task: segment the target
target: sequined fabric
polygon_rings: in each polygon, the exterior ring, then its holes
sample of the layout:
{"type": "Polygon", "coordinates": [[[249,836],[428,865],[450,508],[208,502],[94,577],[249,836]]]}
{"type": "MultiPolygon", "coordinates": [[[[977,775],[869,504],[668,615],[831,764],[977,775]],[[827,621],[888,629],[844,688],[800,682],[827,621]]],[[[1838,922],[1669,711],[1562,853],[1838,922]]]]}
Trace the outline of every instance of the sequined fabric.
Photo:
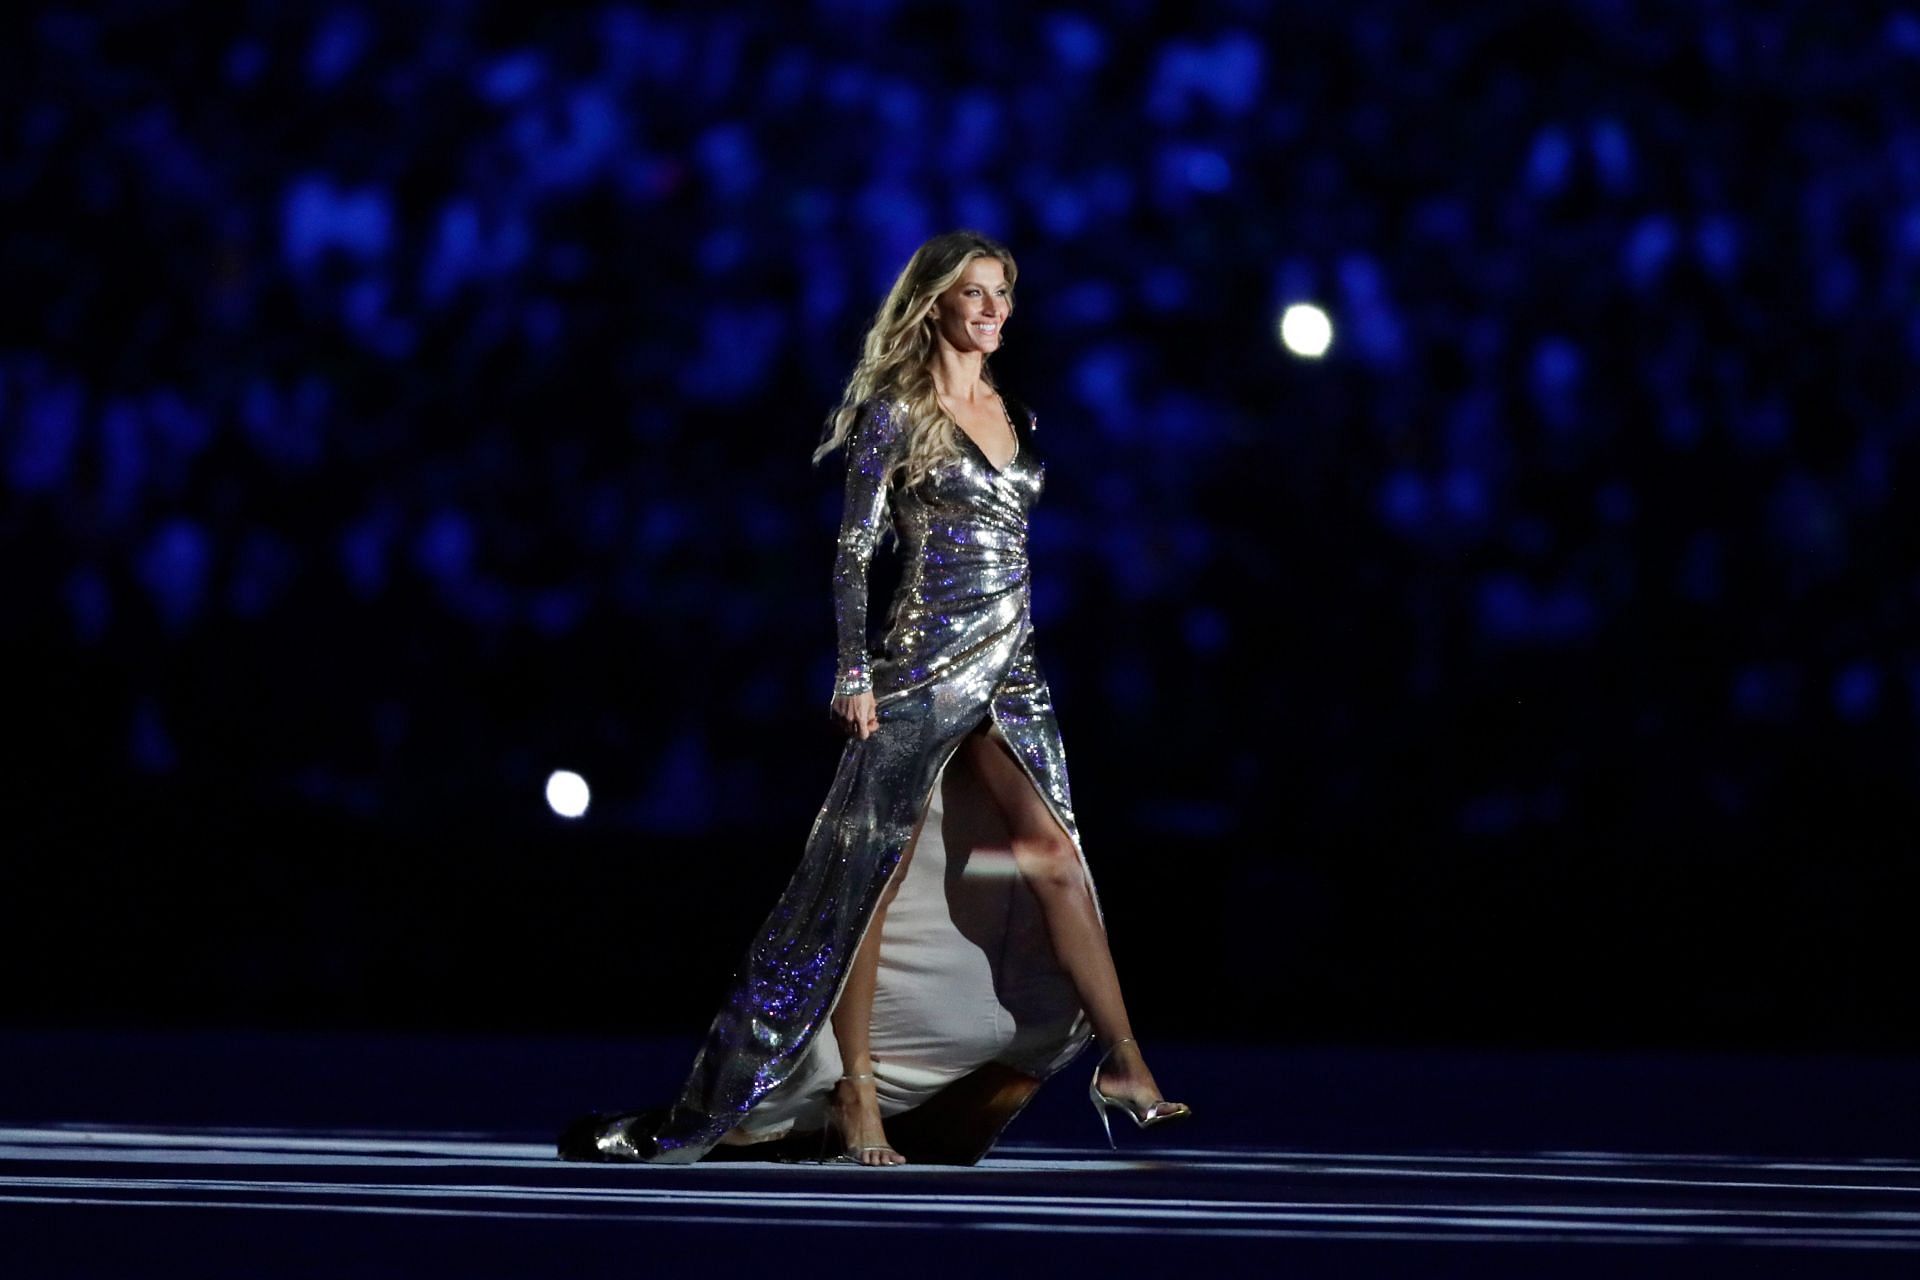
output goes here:
{"type": "Polygon", "coordinates": [[[893,474],[904,447],[896,405],[865,404],[847,443],[846,499],[833,575],[840,692],[874,691],[879,727],[867,739],[849,738],[796,870],[744,957],[677,1101],[663,1118],[612,1126],[597,1141],[607,1156],[671,1163],[696,1161],[788,1075],[833,1009],[855,953],[945,763],[967,734],[990,717],[1078,848],[1062,744],[1048,688],[1035,658],[1026,547],[1027,518],[1042,489],[1044,468],[1033,449],[1033,416],[1008,402],[1019,450],[1002,471],[962,434],[963,455],[909,489],[893,474]],[[867,653],[867,569],[889,517],[899,535],[903,570],[879,656],[867,653]]]}

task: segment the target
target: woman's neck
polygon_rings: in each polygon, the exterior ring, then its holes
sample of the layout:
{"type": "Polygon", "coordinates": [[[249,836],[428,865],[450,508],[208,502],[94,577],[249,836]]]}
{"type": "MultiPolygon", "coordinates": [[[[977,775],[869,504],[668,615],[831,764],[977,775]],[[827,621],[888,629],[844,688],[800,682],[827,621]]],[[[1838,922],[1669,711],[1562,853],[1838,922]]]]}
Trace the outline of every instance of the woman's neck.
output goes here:
{"type": "Polygon", "coordinates": [[[937,393],[944,398],[960,403],[971,403],[979,397],[979,392],[987,386],[983,376],[985,361],[984,353],[977,351],[963,351],[943,346],[934,353],[932,364],[933,381],[937,393]]]}

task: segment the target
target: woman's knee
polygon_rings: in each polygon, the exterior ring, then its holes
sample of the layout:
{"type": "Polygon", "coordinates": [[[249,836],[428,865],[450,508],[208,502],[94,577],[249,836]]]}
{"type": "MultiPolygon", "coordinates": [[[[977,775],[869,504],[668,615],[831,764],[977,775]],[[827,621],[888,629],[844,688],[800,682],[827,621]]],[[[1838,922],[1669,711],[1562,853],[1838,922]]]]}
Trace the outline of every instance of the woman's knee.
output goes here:
{"type": "Polygon", "coordinates": [[[1025,879],[1038,893],[1059,893],[1070,892],[1081,887],[1083,878],[1077,852],[1071,841],[1063,835],[1054,834],[1014,838],[1013,849],[1016,863],[1025,879]]]}

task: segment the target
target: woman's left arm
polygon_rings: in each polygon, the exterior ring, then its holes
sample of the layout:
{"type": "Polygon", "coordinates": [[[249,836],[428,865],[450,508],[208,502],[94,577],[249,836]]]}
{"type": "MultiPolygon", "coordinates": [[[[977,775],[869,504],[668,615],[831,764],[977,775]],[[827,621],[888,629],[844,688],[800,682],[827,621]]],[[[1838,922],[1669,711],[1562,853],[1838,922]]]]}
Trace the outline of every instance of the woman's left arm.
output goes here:
{"type": "Polygon", "coordinates": [[[837,661],[834,707],[841,714],[844,701],[867,695],[869,714],[860,716],[861,737],[870,718],[871,669],[867,646],[868,600],[868,569],[887,517],[887,484],[897,463],[896,449],[900,435],[891,406],[882,401],[866,407],[849,436],[844,506],[833,573],[837,661]]]}

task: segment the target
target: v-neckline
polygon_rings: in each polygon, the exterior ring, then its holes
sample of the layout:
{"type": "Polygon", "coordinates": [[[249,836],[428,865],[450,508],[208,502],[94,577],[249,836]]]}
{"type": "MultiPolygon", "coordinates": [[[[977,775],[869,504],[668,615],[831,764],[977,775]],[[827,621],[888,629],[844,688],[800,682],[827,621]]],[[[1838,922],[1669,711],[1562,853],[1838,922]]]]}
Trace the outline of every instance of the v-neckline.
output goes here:
{"type": "Polygon", "coordinates": [[[1025,443],[1004,395],[997,395],[1004,417],[1012,431],[1016,444],[1015,452],[1003,467],[996,467],[985,451],[956,419],[955,425],[960,434],[974,450],[986,467],[997,477],[1006,475],[1024,453],[1025,443]]]}

